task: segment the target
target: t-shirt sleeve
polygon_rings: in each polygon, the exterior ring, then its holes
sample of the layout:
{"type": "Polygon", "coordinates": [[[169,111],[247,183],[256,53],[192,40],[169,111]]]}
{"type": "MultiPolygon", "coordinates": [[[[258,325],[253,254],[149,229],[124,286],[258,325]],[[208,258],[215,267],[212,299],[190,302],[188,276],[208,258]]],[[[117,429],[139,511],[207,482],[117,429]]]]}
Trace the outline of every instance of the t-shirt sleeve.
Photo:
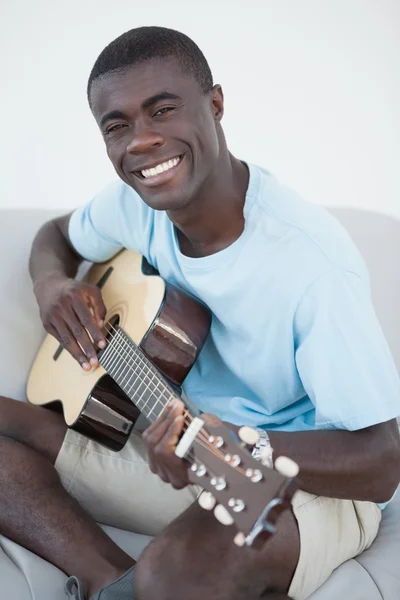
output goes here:
{"type": "Polygon", "coordinates": [[[123,248],[128,248],[145,254],[148,247],[151,230],[151,211],[134,191],[122,182],[118,181],[108,185],[88,203],[78,208],[72,213],[69,223],[69,235],[72,245],[83,258],[92,262],[103,262],[112,258],[123,248]]]}
{"type": "Polygon", "coordinates": [[[297,369],[305,390],[316,409],[316,428],[358,430],[397,417],[400,413],[400,379],[390,351],[373,308],[368,284],[356,274],[334,268],[314,282],[303,296],[297,308],[294,323],[295,355],[297,369]]]}

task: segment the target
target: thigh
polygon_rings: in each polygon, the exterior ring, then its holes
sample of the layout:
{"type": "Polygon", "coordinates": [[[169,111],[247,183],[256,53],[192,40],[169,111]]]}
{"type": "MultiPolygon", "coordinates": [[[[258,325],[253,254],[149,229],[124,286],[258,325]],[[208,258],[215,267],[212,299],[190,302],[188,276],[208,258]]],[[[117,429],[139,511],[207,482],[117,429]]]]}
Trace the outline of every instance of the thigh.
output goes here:
{"type": "Polygon", "coordinates": [[[299,538],[297,526],[293,513],[289,510],[280,517],[276,534],[268,540],[261,550],[245,547],[238,548],[233,542],[236,531],[232,526],[226,527],[220,524],[214,517],[213,513],[205,511],[195,503],[190,507],[177,519],[155,540],[148,546],[139,560],[135,575],[135,584],[137,588],[138,600],[152,600],[156,597],[160,600],[203,600],[208,597],[218,600],[255,600],[268,590],[283,593],[287,591],[298,561],[299,553],[299,538]]]}
{"type": "Polygon", "coordinates": [[[177,491],[151,472],[148,465],[146,448],[139,434],[134,432],[122,450],[115,452],[69,429],[55,464],[65,489],[86,509],[97,522],[135,532],[150,535],[157,535],[174,519],[184,511],[198,496],[200,489],[193,486],[177,491]]]}
{"type": "Polygon", "coordinates": [[[299,527],[301,542],[301,551],[298,565],[289,590],[289,596],[295,600],[303,600],[307,598],[327,580],[333,571],[344,562],[358,555],[371,545],[377,534],[381,518],[381,511],[375,503],[337,499],[313,495],[300,491],[295,496],[293,501],[294,511],[299,527]]]}
{"type": "Polygon", "coordinates": [[[46,408],[31,405],[25,402],[14,400],[6,397],[0,396],[0,434],[18,441],[42,454],[54,464],[63,442],[67,429],[67,427],[61,414],[46,408]]]}

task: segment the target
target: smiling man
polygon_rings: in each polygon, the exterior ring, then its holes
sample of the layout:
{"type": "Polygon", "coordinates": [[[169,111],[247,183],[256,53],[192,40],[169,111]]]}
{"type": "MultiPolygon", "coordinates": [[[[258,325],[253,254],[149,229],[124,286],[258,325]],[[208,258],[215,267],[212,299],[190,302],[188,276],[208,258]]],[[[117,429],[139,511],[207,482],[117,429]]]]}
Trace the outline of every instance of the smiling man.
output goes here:
{"type": "Polygon", "coordinates": [[[305,599],[324,582],[338,565],[369,547],[377,534],[384,504],[390,500],[399,482],[399,437],[395,419],[400,412],[399,378],[373,309],[365,265],[345,231],[325,211],[304,201],[266,170],[234,157],[228,150],[221,124],[224,106],[221,86],[214,85],[209,67],[199,48],[182,33],[158,27],[145,27],[126,32],[104,49],[95,64],[88,83],[88,99],[119,180],[69,215],[50,221],[39,231],[33,244],[30,267],[43,324],[87,371],[97,366],[96,348],[106,345],[101,328],[106,311],[99,290],[73,279],[82,259],[102,263],[126,247],[140,251],[165,279],[203,301],[214,313],[210,335],[183,388],[187,396],[202,411],[215,414],[236,429],[244,424],[259,429],[259,444],[273,447],[273,460],[282,455],[292,456],[300,465],[299,488],[291,509],[281,517],[276,535],[259,551],[234,546],[231,532],[195,502],[197,491],[188,484],[187,463],[173,454],[183,425],[183,403],[171,405],[141,436],[134,432],[121,453],[113,453],[67,428],[59,414],[4,398],[0,400],[1,466],[0,472],[1,532],[57,565],[68,575],[67,592],[70,598],[105,600],[198,600],[210,597],[220,600],[255,600],[261,597],[305,599]],[[103,533],[94,520],[157,536],[136,564],[103,533]]]}

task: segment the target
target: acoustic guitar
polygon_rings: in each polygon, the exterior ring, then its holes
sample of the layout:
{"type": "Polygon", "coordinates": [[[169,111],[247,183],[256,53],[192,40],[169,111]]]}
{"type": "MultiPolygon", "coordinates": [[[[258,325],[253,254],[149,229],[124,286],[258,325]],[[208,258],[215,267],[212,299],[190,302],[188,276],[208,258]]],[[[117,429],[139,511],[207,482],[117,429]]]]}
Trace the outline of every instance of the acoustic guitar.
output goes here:
{"type": "MultiPolygon", "coordinates": [[[[105,348],[98,351],[99,368],[86,373],[52,335],[46,336],[33,363],[27,385],[28,400],[33,404],[62,410],[66,425],[115,451],[120,450],[126,442],[139,415],[143,414],[151,423],[159,416],[171,400],[181,397],[181,386],[200,352],[210,330],[211,314],[207,307],[163,280],[141,255],[125,249],[107,263],[92,265],[83,280],[100,287],[107,312],[104,331],[107,343],[105,348]]],[[[275,469],[270,469],[252,457],[247,447],[256,442],[258,433],[248,427],[242,427],[238,437],[215,416],[202,414],[185,399],[186,406],[184,431],[176,450],[177,455],[188,460],[190,481],[203,487],[199,502],[206,510],[213,510],[217,519],[226,525],[235,525],[238,532],[234,539],[236,544],[260,547],[274,533],[278,516],[289,506],[296,487],[295,480],[298,470],[297,464],[284,456],[275,460],[275,469]]]]}

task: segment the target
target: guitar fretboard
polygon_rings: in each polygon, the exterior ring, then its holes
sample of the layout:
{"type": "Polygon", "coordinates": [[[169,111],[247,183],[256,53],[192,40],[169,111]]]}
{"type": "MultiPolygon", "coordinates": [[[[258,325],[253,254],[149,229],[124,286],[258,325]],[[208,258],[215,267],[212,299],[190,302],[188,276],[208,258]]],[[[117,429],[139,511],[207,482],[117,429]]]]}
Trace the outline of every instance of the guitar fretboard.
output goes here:
{"type": "Polygon", "coordinates": [[[166,404],[177,396],[172,388],[160,374],[139,348],[120,327],[115,327],[107,346],[99,356],[99,362],[107,372],[140,410],[152,423],[161,413],[166,404]]]}

